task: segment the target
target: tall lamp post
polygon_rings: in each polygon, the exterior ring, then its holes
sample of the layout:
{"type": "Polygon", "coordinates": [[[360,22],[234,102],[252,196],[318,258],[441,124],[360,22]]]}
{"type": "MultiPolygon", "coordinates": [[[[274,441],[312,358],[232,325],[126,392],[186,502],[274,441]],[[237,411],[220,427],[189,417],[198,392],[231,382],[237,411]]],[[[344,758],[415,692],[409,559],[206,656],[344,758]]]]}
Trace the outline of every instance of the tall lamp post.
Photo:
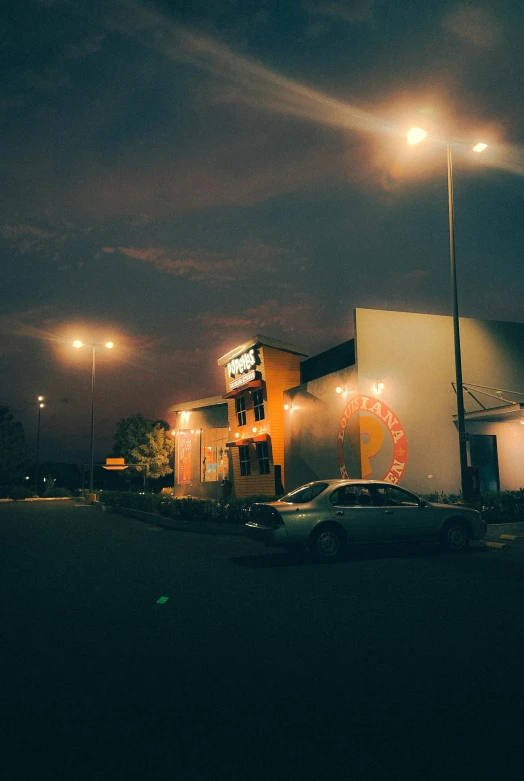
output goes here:
{"type": "MultiPolygon", "coordinates": [[[[463,389],[461,350],[457,286],[456,266],[455,257],[453,169],[452,158],[451,141],[445,141],[447,152],[447,176],[450,261],[454,342],[455,373],[457,402],[457,419],[459,439],[459,450],[461,485],[461,491],[464,499],[470,498],[470,489],[467,474],[468,462],[463,389]]],[[[407,137],[409,145],[416,145],[426,138],[427,132],[420,128],[415,127],[408,132],[407,137]]],[[[471,149],[477,153],[484,151],[488,145],[479,143],[471,149]]]]}
{"type": "Polygon", "coordinates": [[[89,488],[89,492],[93,494],[94,455],[94,410],[95,388],[96,347],[104,346],[109,349],[114,348],[114,343],[109,341],[104,344],[94,343],[86,345],[80,340],[75,340],[72,346],[78,349],[84,346],[92,347],[92,361],[91,384],[91,429],[90,452],[90,467],[89,488]]]}
{"type": "Polygon", "coordinates": [[[35,484],[34,495],[38,497],[38,482],[39,460],[39,450],[40,434],[41,412],[45,405],[44,400],[44,396],[37,396],[38,404],[38,412],[37,435],[36,447],[35,470],[35,484]]]}

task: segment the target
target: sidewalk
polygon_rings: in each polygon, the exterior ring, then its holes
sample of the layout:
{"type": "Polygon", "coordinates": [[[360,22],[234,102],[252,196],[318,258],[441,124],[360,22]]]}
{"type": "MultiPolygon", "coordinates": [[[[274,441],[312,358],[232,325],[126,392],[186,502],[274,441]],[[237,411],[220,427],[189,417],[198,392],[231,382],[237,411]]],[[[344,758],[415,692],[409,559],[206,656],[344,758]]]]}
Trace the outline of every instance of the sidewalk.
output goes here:
{"type": "Polygon", "coordinates": [[[492,524],[488,524],[487,532],[484,539],[486,542],[491,541],[499,541],[501,535],[505,534],[515,536],[519,539],[524,539],[524,522],[511,522],[513,523],[492,524]]]}

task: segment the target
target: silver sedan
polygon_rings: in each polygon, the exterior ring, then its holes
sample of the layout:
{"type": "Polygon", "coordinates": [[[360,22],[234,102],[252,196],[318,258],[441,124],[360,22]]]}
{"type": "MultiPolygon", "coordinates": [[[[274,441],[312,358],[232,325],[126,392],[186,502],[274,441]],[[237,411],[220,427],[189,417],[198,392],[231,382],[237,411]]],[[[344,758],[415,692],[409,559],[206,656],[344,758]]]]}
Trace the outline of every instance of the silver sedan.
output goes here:
{"type": "Polygon", "coordinates": [[[245,526],[247,537],[269,545],[295,550],[307,547],[316,558],[331,560],[338,558],[345,546],[351,543],[390,543],[407,541],[439,542],[449,551],[465,550],[471,540],[480,540],[486,535],[487,526],[479,511],[461,506],[431,503],[404,489],[388,482],[359,480],[334,480],[314,481],[297,489],[273,503],[254,503],[249,510],[249,519],[245,526]]]}

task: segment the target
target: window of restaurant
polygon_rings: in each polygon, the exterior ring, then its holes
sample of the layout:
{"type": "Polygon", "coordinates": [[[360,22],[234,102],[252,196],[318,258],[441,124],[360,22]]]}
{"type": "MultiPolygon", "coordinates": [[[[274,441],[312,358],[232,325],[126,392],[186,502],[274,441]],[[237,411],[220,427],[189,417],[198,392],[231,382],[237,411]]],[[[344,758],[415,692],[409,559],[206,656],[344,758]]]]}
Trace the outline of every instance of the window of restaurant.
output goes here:
{"type": "Polygon", "coordinates": [[[227,477],[229,472],[228,465],[228,456],[226,446],[229,432],[228,428],[215,428],[211,429],[203,429],[201,437],[201,482],[220,482],[227,477]]]}
{"type": "Polygon", "coordinates": [[[264,441],[265,442],[256,442],[256,449],[259,468],[259,474],[270,474],[270,467],[269,456],[268,443],[264,441]]]}
{"type": "Polygon", "coordinates": [[[235,408],[237,416],[237,423],[239,427],[246,425],[246,409],[245,396],[240,396],[235,399],[235,408]]]}
{"type": "Polygon", "coordinates": [[[254,406],[254,413],[255,421],[259,421],[264,420],[265,416],[264,406],[263,389],[259,389],[255,391],[252,394],[254,406]]]}
{"type": "Polygon", "coordinates": [[[250,457],[249,446],[239,446],[240,470],[241,476],[249,476],[251,473],[250,457]]]}

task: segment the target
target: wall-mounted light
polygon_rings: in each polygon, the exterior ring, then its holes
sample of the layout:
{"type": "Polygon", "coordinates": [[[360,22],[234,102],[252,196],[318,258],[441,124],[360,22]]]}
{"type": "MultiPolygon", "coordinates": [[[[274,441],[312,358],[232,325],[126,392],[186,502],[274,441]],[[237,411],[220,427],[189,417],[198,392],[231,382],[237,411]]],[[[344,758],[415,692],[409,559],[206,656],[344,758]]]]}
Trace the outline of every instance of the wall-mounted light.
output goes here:
{"type": "Polygon", "coordinates": [[[239,432],[236,432],[235,434],[235,438],[239,438],[240,436],[239,432]]]}
{"type": "Polygon", "coordinates": [[[338,394],[342,393],[342,386],[337,386],[336,389],[336,393],[338,394]]]}
{"type": "Polygon", "coordinates": [[[286,410],[286,411],[290,409],[290,405],[286,403],[285,405],[284,403],[284,410],[286,410]]]}
{"type": "Polygon", "coordinates": [[[384,389],[384,383],[381,379],[377,379],[374,385],[373,386],[373,392],[377,394],[381,394],[384,389]]]}
{"type": "Polygon", "coordinates": [[[193,428],[190,433],[193,434],[195,433],[195,431],[193,428]]]}
{"type": "Polygon", "coordinates": [[[256,433],[257,431],[257,427],[253,427],[252,430],[253,433],[256,433]]]}

